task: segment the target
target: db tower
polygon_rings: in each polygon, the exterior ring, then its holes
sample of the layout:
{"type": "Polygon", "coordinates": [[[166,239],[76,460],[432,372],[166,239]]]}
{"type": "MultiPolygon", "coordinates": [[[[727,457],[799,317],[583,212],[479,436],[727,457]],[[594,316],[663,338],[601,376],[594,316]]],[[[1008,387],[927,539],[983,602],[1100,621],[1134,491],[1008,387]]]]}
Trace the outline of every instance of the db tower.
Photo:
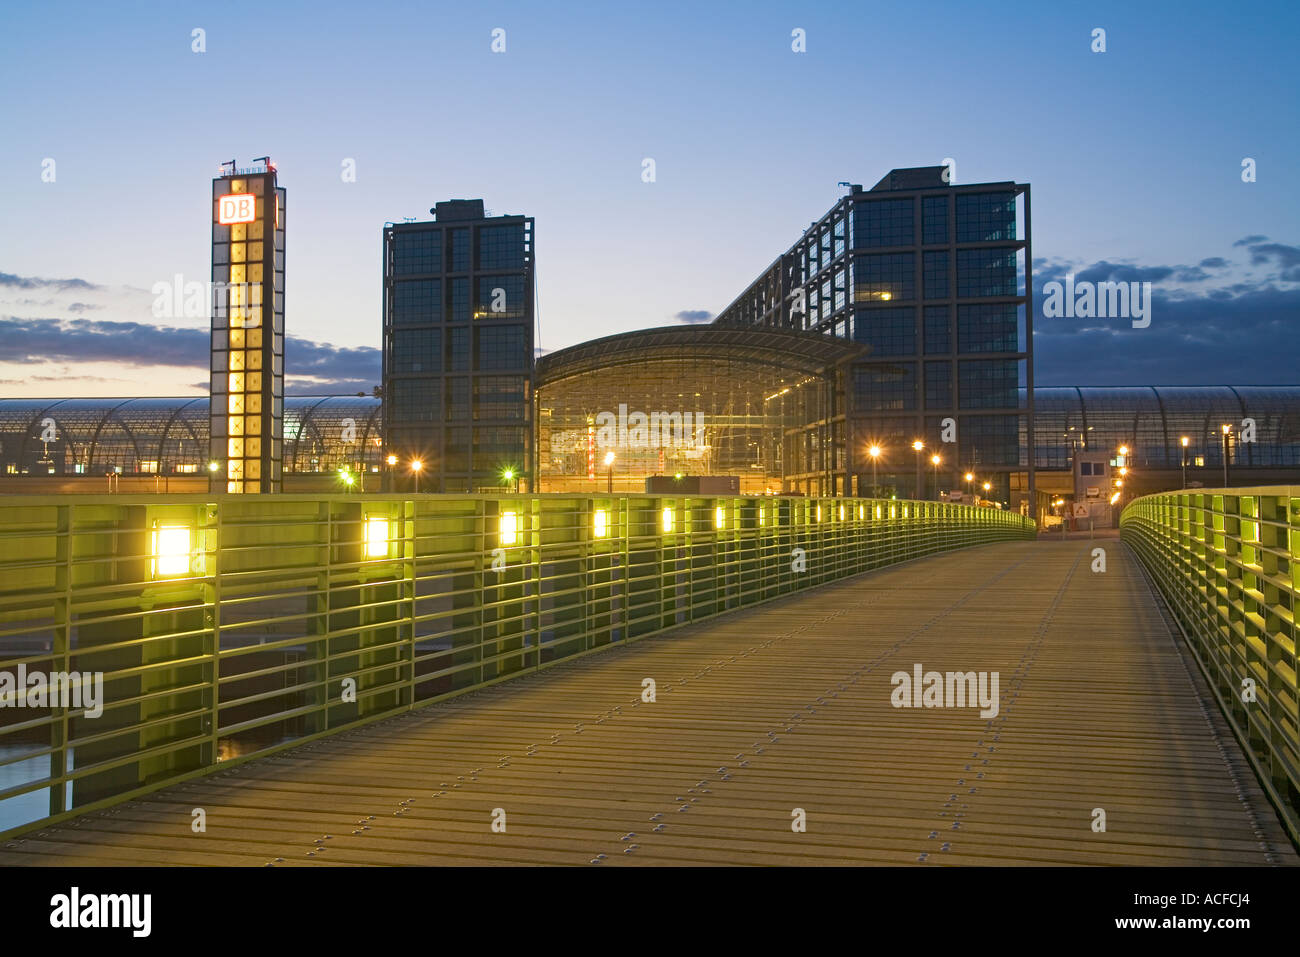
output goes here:
{"type": "Polygon", "coordinates": [[[222,164],[220,175],[212,181],[212,296],[210,408],[210,491],[241,494],[280,492],[282,480],[285,222],[285,190],[277,185],[276,169],[268,157],[261,157],[250,168],[238,168],[235,160],[222,164]]]}

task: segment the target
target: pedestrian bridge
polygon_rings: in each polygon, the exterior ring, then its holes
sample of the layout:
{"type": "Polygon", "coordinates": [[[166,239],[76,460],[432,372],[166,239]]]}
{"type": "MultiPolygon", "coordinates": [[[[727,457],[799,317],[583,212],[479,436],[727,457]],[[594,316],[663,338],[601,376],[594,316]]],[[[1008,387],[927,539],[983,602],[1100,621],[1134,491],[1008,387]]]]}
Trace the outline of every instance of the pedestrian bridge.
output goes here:
{"type": "Polygon", "coordinates": [[[1148,497],[1125,512],[1124,538],[1039,539],[1018,515],[951,505],[830,499],[341,496],[321,499],[57,499],[3,503],[2,669],[104,671],[103,713],[94,719],[68,705],[0,710],[0,809],[8,809],[0,863],[11,865],[726,864],[1296,864],[1294,607],[1300,495],[1275,489],[1148,497]],[[1240,675],[1256,677],[1252,701],[1237,695],[1240,675]]]}

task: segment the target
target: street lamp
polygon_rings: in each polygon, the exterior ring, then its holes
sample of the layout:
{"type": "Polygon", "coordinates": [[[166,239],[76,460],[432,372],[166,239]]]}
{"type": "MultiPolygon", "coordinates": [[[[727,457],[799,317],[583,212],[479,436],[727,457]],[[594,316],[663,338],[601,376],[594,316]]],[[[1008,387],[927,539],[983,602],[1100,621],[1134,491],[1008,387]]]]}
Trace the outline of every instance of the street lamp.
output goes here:
{"type": "Polygon", "coordinates": [[[1186,436],[1182,436],[1180,440],[1182,449],[1181,450],[1182,486],[1184,490],[1187,488],[1187,479],[1186,475],[1187,459],[1187,451],[1190,439],[1186,436]]]}
{"type": "Polygon", "coordinates": [[[920,499],[925,497],[921,489],[923,480],[922,477],[921,454],[925,447],[924,441],[917,439],[913,441],[912,446],[916,454],[915,485],[916,493],[916,497],[920,499]]]}
{"type": "Polygon", "coordinates": [[[933,454],[931,457],[931,462],[934,467],[935,485],[936,499],[938,499],[939,486],[938,481],[938,468],[941,463],[941,456],[937,454],[933,454]]]}
{"type": "Polygon", "coordinates": [[[411,468],[414,479],[414,490],[417,495],[419,492],[419,478],[423,467],[423,463],[420,459],[416,459],[411,462],[411,468]]]}
{"type": "Polygon", "coordinates": [[[612,483],[613,467],[616,456],[613,451],[608,451],[604,457],[603,462],[607,470],[607,494],[612,494],[612,483]]]}
{"type": "Polygon", "coordinates": [[[878,476],[878,459],[882,453],[882,449],[879,445],[873,444],[868,448],[868,453],[872,460],[873,472],[873,497],[879,495],[878,476]]]}
{"type": "Polygon", "coordinates": [[[1223,487],[1227,488],[1229,483],[1228,470],[1229,448],[1229,444],[1231,429],[1231,425],[1224,423],[1221,427],[1222,432],[1223,466],[1223,487]]]}
{"type": "Polygon", "coordinates": [[[517,492],[519,487],[517,485],[518,475],[512,467],[507,467],[502,470],[502,478],[505,485],[509,486],[512,481],[515,482],[515,486],[514,491],[517,492]]]}

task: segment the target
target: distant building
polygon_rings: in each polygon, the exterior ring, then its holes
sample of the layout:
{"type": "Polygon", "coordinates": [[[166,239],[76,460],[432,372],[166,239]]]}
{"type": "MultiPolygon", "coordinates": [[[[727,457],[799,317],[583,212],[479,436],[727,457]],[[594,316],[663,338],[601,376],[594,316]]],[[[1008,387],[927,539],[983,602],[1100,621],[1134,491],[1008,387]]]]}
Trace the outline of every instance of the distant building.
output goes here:
{"type": "MultiPolygon", "coordinates": [[[[485,216],[482,199],[438,202],[433,210],[435,221],[387,225],[384,230],[383,373],[385,448],[403,464],[391,473],[395,489],[454,492],[503,487],[503,472],[526,473],[532,458],[532,394],[534,307],[534,220],[523,216],[485,216]],[[418,475],[409,465],[420,462],[418,475]]],[[[532,488],[531,475],[523,474],[520,489],[532,488]]]]}
{"type": "MultiPolygon", "coordinates": [[[[854,363],[841,408],[830,410],[831,444],[803,468],[809,479],[828,472],[834,485],[822,493],[841,494],[871,485],[872,464],[866,450],[875,443],[890,452],[879,464],[880,483],[921,498],[934,497],[936,484],[960,489],[965,471],[977,471],[993,484],[988,497],[1007,502],[1011,474],[1021,468],[1020,438],[1032,419],[1032,405],[1020,405],[1018,389],[1033,384],[1032,357],[1029,185],[1010,182],[949,186],[945,166],[893,170],[868,191],[856,185],[716,318],[716,324],[762,326],[817,331],[869,346],[869,355],[854,363]],[[918,438],[926,444],[919,456],[911,447],[918,438]],[[936,453],[942,460],[937,473],[930,458],[936,453]]],[[[1033,485],[1032,457],[1026,464],[1033,485]]]]}
{"type": "Polygon", "coordinates": [[[285,190],[277,185],[276,170],[268,158],[262,158],[254,168],[238,169],[232,160],[212,182],[212,257],[211,372],[209,416],[209,490],[236,493],[277,492],[281,490],[283,449],[285,190]]]}

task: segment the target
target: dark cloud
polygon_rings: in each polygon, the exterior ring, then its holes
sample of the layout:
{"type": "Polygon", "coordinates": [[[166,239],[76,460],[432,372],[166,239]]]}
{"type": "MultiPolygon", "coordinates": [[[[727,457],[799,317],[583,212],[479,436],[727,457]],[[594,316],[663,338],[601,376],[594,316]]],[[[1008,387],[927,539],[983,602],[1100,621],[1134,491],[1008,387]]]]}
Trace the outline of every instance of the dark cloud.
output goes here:
{"type": "Polygon", "coordinates": [[[1272,282],[1244,283],[1196,294],[1171,295],[1153,286],[1149,328],[1133,328],[1128,319],[1046,319],[1042,314],[1043,293],[1036,289],[1035,344],[1035,382],[1040,385],[1143,385],[1292,384],[1300,380],[1300,348],[1295,345],[1293,329],[1300,318],[1300,289],[1278,289],[1272,282]]]}
{"type": "MultiPolygon", "coordinates": [[[[27,319],[11,317],[0,320],[0,361],[21,364],[37,364],[52,361],[94,362],[115,362],[134,367],[165,366],[208,369],[209,335],[208,329],[188,329],[133,322],[114,322],[80,319],[27,319]]],[[[319,393],[367,391],[381,379],[381,350],[370,347],[341,347],[289,337],[286,341],[286,380],[305,379],[312,381],[310,391],[319,393]]]]}
{"type": "Polygon", "coordinates": [[[1250,235],[1238,240],[1233,243],[1233,247],[1239,247],[1246,246],[1267,241],[1269,237],[1261,235],[1250,235]]]}
{"type": "Polygon", "coordinates": [[[0,286],[25,289],[48,288],[53,288],[61,290],[77,289],[90,290],[98,290],[102,287],[79,278],[67,279],[48,279],[33,277],[24,277],[0,272],[0,286]]]}
{"type": "Polygon", "coordinates": [[[1300,247],[1275,242],[1249,245],[1252,265],[1262,265],[1274,262],[1281,268],[1279,278],[1288,282],[1300,282],[1300,247]]]}
{"type": "Polygon", "coordinates": [[[706,310],[682,310],[675,314],[674,318],[683,323],[694,324],[705,323],[711,321],[715,315],[711,312],[706,310]]]}
{"type": "Polygon", "coordinates": [[[1139,267],[1127,264],[1114,264],[1104,260],[1074,272],[1076,281],[1101,282],[1159,282],[1168,278],[1184,267],[1154,266],[1139,267]]]}
{"type": "Polygon", "coordinates": [[[1210,257],[1201,261],[1198,266],[1208,269],[1215,269],[1224,268],[1228,265],[1228,261],[1222,257],[1210,257]]]}

